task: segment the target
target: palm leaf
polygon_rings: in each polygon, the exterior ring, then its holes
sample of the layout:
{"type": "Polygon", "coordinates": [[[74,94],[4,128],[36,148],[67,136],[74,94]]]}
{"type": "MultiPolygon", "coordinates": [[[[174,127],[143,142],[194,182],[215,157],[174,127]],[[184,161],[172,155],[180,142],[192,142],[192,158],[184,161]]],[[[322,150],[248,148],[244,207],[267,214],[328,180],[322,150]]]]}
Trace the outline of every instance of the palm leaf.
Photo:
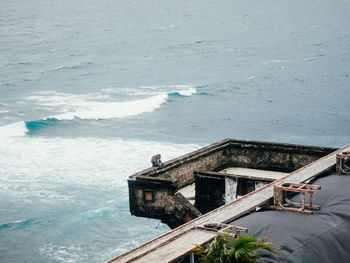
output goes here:
{"type": "Polygon", "coordinates": [[[196,245],[196,247],[193,251],[198,254],[195,255],[200,255],[200,262],[207,263],[254,263],[262,256],[257,253],[258,250],[265,250],[269,251],[273,253],[278,253],[272,246],[268,241],[268,238],[261,241],[258,241],[257,237],[247,235],[238,237],[237,239],[233,240],[231,236],[227,235],[221,235],[216,237],[210,244],[206,250],[201,245],[196,245]],[[230,243],[231,247],[229,245],[230,243]]]}

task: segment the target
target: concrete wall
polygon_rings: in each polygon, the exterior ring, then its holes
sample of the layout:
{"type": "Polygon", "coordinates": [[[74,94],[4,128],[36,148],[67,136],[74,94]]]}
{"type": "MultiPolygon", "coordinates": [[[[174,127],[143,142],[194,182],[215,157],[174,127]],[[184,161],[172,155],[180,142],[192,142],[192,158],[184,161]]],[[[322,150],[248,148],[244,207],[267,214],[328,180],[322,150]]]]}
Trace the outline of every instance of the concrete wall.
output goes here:
{"type": "Polygon", "coordinates": [[[197,173],[195,175],[195,189],[196,193],[195,198],[195,204],[198,209],[204,214],[212,210],[225,204],[224,195],[225,197],[225,177],[216,175],[209,175],[197,173]]]}
{"type": "Polygon", "coordinates": [[[141,176],[154,177],[166,179],[176,180],[178,188],[181,188],[185,186],[194,182],[193,172],[198,170],[202,171],[212,170],[219,166],[224,166],[230,160],[229,157],[224,155],[224,152],[227,153],[227,150],[230,146],[230,140],[227,139],[200,149],[172,160],[165,162],[162,167],[153,167],[142,171],[130,177],[129,176],[129,180],[141,176]]]}
{"type": "Polygon", "coordinates": [[[130,210],[133,215],[146,217],[159,219],[164,223],[168,224],[172,228],[180,226],[188,220],[195,218],[202,214],[186,199],[178,192],[176,192],[176,186],[171,181],[163,180],[159,181],[150,179],[148,183],[143,180],[129,181],[130,210]],[[145,193],[152,193],[152,201],[145,200],[145,193]]]}
{"type": "Polygon", "coordinates": [[[242,148],[233,146],[229,150],[230,160],[225,164],[233,167],[244,167],[256,169],[260,169],[282,171],[290,172],[298,169],[326,155],[328,152],[305,152],[300,149],[277,149],[274,147],[267,147],[262,149],[253,147],[246,148],[242,148]]]}
{"type": "Polygon", "coordinates": [[[240,141],[227,139],[182,156],[164,163],[163,167],[153,167],[142,171],[129,177],[128,181],[129,187],[129,192],[130,210],[133,215],[160,219],[173,228],[184,221],[182,217],[190,210],[175,197],[177,190],[185,186],[194,182],[194,171],[208,171],[219,170],[231,166],[245,167],[261,169],[285,171],[291,171],[299,168],[335,150],[331,148],[312,147],[297,145],[267,143],[250,141],[240,141]],[[144,199],[145,190],[149,190],[153,191],[154,201],[150,202],[144,199]],[[183,208],[185,212],[181,211],[183,208]]]}

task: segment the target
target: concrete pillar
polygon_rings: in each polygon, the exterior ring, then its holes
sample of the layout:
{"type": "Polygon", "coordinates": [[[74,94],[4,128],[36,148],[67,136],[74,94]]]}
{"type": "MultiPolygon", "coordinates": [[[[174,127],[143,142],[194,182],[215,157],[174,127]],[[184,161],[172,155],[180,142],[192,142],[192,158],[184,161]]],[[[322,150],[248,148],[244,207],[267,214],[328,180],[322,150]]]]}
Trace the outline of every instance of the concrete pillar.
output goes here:
{"type": "Polygon", "coordinates": [[[232,202],[234,200],[236,200],[237,196],[237,179],[232,177],[226,176],[225,179],[225,204],[232,202]]]}

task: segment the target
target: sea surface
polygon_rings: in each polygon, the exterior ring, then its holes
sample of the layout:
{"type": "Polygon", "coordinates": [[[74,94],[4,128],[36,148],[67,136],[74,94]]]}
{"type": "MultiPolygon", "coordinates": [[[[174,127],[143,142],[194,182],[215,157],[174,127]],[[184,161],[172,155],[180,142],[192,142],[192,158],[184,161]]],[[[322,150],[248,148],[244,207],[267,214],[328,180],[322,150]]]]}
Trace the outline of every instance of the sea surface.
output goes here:
{"type": "Polygon", "coordinates": [[[167,226],[156,220],[133,217],[129,213],[127,181],[128,176],[150,166],[151,155],[160,153],[165,161],[225,138],[245,139],[339,147],[350,142],[350,0],[283,0],[213,0],[143,1],[103,0],[0,0],[0,262],[70,262],[103,262],[145,242],[169,230],[167,226]]]}

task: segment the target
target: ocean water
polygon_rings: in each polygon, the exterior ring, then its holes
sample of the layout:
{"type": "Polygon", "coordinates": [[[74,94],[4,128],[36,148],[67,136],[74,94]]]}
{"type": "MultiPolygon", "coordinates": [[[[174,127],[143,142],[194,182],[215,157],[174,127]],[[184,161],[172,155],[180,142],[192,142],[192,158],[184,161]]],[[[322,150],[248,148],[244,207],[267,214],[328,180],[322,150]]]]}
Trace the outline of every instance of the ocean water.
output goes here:
{"type": "Polygon", "coordinates": [[[281,1],[273,0],[174,1],[70,0],[0,0],[0,262],[103,262],[151,239],[169,230],[167,226],[155,220],[130,216],[128,205],[127,176],[149,167],[151,156],[161,152],[163,162],[224,138],[248,139],[338,147],[350,143],[350,29],[350,2],[346,0],[281,1]]]}

